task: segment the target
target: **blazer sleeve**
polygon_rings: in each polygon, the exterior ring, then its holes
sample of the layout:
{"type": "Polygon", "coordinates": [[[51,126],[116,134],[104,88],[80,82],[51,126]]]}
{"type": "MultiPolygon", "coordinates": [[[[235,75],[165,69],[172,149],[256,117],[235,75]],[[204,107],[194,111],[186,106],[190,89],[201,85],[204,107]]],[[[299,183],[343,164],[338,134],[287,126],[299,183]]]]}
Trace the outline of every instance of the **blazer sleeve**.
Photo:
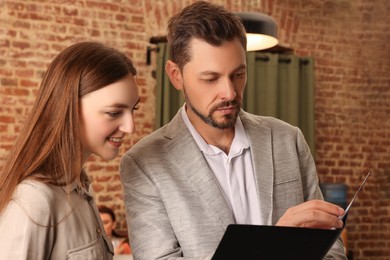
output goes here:
{"type": "MultiPolygon", "coordinates": [[[[297,145],[300,156],[300,164],[302,175],[302,181],[304,189],[304,193],[305,201],[313,199],[322,199],[323,201],[323,196],[319,187],[318,177],[314,160],[311,154],[310,149],[306,142],[302,133],[298,128],[297,130],[298,132],[297,145]]],[[[347,260],[345,252],[343,243],[340,237],[339,237],[334,244],[327,254],[324,259],[329,260],[347,260]]]]}

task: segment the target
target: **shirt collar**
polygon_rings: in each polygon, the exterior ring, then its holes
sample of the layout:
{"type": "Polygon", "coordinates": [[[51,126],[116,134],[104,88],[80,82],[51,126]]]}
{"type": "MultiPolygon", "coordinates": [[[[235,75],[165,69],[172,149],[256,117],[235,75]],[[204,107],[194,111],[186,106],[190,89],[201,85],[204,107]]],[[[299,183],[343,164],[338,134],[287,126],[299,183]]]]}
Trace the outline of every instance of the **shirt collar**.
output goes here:
{"type": "Polygon", "coordinates": [[[69,184],[61,187],[67,194],[70,194],[71,192],[75,192],[80,196],[86,198],[84,199],[89,199],[93,197],[89,191],[90,187],[90,182],[88,177],[84,169],[83,169],[81,173],[80,178],[81,186],[76,180],[69,184]]]}

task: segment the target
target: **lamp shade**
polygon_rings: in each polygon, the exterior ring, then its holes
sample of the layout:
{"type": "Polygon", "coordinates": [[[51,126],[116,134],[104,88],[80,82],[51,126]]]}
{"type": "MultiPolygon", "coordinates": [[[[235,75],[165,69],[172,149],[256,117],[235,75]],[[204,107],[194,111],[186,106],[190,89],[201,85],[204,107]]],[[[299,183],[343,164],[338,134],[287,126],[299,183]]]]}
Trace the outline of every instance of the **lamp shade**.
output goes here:
{"type": "Polygon", "coordinates": [[[278,44],[277,33],[277,27],[276,23],[273,18],[267,15],[262,13],[248,12],[235,13],[240,17],[246,30],[247,36],[247,51],[252,51],[266,49],[270,48],[278,44]]]}

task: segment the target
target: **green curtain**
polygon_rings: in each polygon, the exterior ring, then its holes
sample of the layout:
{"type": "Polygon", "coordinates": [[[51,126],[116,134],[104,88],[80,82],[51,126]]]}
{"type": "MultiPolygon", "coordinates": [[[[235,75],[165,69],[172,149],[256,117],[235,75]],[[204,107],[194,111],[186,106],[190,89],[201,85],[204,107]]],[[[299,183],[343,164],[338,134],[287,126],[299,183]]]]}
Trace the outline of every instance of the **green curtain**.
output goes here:
{"type": "Polygon", "coordinates": [[[299,127],[302,131],[314,157],[315,155],[315,139],[314,116],[314,91],[315,87],[314,76],[314,62],[313,58],[307,57],[299,57],[293,54],[280,54],[256,52],[247,52],[248,75],[247,84],[244,94],[243,101],[243,108],[247,111],[259,115],[276,117],[295,126],[299,127]]]}
{"type": "MultiPolygon", "coordinates": [[[[312,58],[306,57],[298,57],[292,54],[279,54],[259,52],[247,52],[248,77],[247,84],[243,98],[243,109],[251,113],[266,116],[270,116],[278,118],[300,128],[302,131],[308,143],[312,153],[315,157],[314,102],[314,62],[312,58]]],[[[158,49],[156,75],[157,79],[156,108],[156,114],[155,129],[159,128],[170,121],[184,102],[184,96],[172,86],[165,72],[165,63],[169,59],[169,55],[166,43],[158,43],[158,49]]]]}
{"type": "Polygon", "coordinates": [[[156,109],[155,126],[155,130],[166,124],[172,119],[177,112],[180,107],[184,104],[184,97],[181,92],[177,91],[170,82],[169,78],[165,72],[165,66],[166,62],[169,58],[169,51],[166,43],[158,43],[158,50],[156,64],[156,79],[157,83],[156,90],[156,109]]]}

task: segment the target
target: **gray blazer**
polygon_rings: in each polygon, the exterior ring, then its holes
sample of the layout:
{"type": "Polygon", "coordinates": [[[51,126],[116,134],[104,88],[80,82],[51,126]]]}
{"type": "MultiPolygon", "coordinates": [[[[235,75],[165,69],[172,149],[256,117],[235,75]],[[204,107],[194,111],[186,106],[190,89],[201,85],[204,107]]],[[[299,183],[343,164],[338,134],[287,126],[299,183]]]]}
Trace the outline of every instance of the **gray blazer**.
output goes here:
{"type": "MultiPolygon", "coordinates": [[[[185,256],[181,259],[210,259],[219,243],[228,225],[234,223],[233,216],[206,161],[182,119],[179,111],[170,123],[141,140],[124,155],[121,162],[121,173],[131,246],[135,260],[172,259],[185,256]]],[[[300,129],[273,118],[257,116],[241,111],[240,116],[251,144],[255,175],[263,223],[274,225],[288,208],[312,199],[323,199],[318,184],[315,164],[300,129]]],[[[346,259],[341,240],[335,243],[329,254],[330,259],[346,259]]]]}

